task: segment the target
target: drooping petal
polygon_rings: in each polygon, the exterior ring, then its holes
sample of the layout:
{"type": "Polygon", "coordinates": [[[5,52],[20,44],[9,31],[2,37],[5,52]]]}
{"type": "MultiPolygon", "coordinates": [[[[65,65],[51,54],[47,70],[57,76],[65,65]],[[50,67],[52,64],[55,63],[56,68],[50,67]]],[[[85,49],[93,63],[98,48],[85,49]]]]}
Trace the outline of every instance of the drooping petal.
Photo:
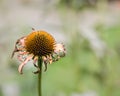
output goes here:
{"type": "Polygon", "coordinates": [[[26,58],[26,60],[20,64],[18,70],[20,74],[23,74],[22,70],[23,70],[24,65],[31,59],[32,59],[33,56],[28,56],[30,57],[26,58]]]}
{"type": "Polygon", "coordinates": [[[33,64],[37,69],[38,70],[32,73],[37,74],[40,72],[40,69],[36,63],[38,59],[39,58],[33,57],[33,64]]]}

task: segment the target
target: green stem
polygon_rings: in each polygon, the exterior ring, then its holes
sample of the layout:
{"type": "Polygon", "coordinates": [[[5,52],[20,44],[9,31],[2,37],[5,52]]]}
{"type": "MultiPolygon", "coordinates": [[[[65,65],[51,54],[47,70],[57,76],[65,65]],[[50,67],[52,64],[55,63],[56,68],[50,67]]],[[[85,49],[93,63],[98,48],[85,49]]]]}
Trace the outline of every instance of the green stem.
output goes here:
{"type": "Polygon", "coordinates": [[[38,74],[38,96],[42,96],[42,89],[41,87],[42,83],[41,85],[42,77],[42,58],[40,57],[38,57],[38,67],[40,68],[40,72],[38,74]]]}

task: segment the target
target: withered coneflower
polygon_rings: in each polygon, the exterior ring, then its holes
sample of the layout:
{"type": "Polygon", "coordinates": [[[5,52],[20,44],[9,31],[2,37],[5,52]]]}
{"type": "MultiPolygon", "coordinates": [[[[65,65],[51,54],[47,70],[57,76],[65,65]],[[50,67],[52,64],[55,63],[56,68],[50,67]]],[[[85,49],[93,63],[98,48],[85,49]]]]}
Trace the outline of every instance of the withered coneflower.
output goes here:
{"type": "Polygon", "coordinates": [[[17,54],[18,52],[17,57],[20,62],[22,62],[19,66],[18,70],[21,75],[23,73],[22,70],[24,66],[28,61],[33,60],[33,62],[34,66],[38,69],[36,72],[33,73],[39,73],[40,71],[39,66],[35,63],[37,62],[39,57],[41,57],[43,62],[45,66],[45,72],[47,69],[47,64],[51,64],[53,62],[57,61],[60,57],[64,57],[65,55],[65,49],[63,44],[61,43],[56,43],[56,42],[52,35],[51,35],[45,31],[41,30],[35,31],[34,29],[29,35],[22,37],[16,41],[15,48],[12,54],[12,58],[16,52],[17,54]]]}

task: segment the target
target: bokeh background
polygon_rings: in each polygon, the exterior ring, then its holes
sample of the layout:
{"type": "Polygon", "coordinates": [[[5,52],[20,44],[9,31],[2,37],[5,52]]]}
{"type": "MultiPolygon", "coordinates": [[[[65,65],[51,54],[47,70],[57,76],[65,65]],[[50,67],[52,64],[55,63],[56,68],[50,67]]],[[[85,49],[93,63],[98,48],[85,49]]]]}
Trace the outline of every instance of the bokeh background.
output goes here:
{"type": "Polygon", "coordinates": [[[120,0],[0,0],[0,96],[37,96],[37,75],[34,75],[32,72],[36,70],[33,66],[31,62],[26,65],[24,69],[24,74],[20,75],[17,70],[20,63],[15,57],[11,60],[11,55],[14,48],[14,45],[17,39],[28,34],[32,31],[32,27],[39,31],[41,29],[46,31],[53,35],[57,42],[62,42],[65,44],[67,51],[66,57],[62,58],[57,62],[48,65],[48,69],[47,72],[43,72],[42,88],[43,96],[120,96],[120,0]]]}

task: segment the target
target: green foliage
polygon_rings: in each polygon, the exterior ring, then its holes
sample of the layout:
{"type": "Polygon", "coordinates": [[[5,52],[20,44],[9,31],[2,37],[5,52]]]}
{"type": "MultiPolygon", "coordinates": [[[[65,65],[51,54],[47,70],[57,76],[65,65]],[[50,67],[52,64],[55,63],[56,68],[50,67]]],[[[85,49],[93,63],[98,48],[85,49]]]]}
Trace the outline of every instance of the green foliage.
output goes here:
{"type": "Polygon", "coordinates": [[[97,2],[97,0],[91,0],[93,1],[87,0],[60,0],[59,4],[60,6],[61,8],[61,6],[69,8],[76,10],[81,10],[85,8],[95,7],[97,2]]]}

